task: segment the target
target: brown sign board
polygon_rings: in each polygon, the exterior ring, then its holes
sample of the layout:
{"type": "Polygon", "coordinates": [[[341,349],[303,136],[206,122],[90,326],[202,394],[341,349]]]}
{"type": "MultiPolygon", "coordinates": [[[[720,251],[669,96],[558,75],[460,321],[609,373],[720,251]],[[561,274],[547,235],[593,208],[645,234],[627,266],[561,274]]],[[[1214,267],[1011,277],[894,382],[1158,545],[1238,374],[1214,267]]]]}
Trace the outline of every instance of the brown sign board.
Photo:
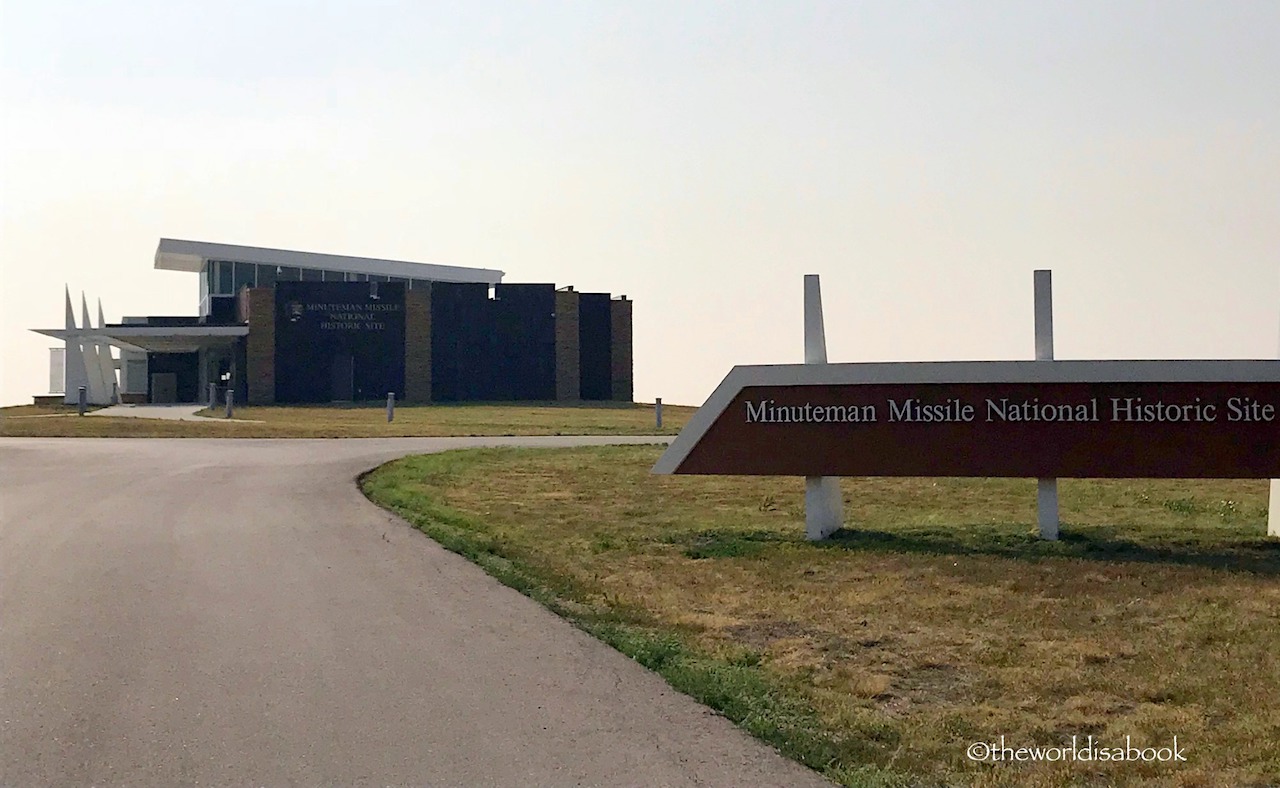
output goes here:
{"type": "Polygon", "coordinates": [[[803,365],[735,368],[654,467],[658,473],[828,476],[919,476],[1077,478],[1280,478],[1280,361],[1044,361],[899,364],[803,365]]]}

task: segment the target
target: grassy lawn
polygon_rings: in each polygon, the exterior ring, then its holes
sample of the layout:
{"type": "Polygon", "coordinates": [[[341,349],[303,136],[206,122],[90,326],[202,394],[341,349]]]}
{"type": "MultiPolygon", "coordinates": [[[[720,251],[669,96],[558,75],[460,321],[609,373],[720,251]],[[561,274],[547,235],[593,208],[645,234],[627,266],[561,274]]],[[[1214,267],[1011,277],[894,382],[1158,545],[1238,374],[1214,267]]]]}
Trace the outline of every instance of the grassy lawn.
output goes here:
{"type": "MultiPolygon", "coordinates": [[[[239,407],[234,411],[235,422],[170,421],[99,416],[79,418],[72,407],[62,416],[33,418],[29,416],[61,411],[24,406],[0,409],[0,436],[155,437],[335,438],[358,437],[549,435],[676,434],[696,408],[664,405],[664,429],[655,431],[653,405],[638,404],[597,404],[576,406],[549,404],[465,404],[424,406],[397,405],[394,422],[386,423],[385,405],[239,407]]],[[[202,411],[201,415],[219,418],[222,411],[202,411]]]]}
{"type": "Polygon", "coordinates": [[[803,491],[800,479],[650,476],[659,447],[610,447],[566,450],[484,450],[405,458],[365,476],[364,491],[439,541],[626,653],[796,759],[847,785],[1280,785],[1280,541],[1265,537],[1266,481],[1062,481],[1063,539],[1053,544],[1035,538],[1034,480],[845,479],[846,519],[857,526],[823,545],[803,541],[803,491]],[[1004,736],[1009,746],[1060,745],[1092,734],[1101,746],[1169,746],[1177,735],[1186,763],[976,763],[965,759],[967,745],[1004,736]]]}

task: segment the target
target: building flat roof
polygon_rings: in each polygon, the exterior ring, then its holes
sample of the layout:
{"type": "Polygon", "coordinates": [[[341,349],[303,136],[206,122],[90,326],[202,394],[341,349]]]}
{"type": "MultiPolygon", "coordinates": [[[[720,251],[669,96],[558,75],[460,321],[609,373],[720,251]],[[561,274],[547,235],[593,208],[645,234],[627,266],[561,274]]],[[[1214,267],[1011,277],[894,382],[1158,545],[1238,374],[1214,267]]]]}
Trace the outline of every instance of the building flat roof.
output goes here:
{"type": "Polygon", "coordinates": [[[497,270],[358,257],[176,239],[161,238],[155,256],[155,269],[165,270],[199,272],[208,261],[228,261],[395,277],[449,282],[500,283],[505,272],[497,270]]]}

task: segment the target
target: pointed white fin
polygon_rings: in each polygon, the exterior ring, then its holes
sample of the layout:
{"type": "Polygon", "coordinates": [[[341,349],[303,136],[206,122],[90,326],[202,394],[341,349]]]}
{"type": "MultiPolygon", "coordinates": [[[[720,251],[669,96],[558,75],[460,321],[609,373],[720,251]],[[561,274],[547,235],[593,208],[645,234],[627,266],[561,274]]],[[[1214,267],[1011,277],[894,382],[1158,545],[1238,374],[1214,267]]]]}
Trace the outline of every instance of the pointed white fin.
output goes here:
{"type": "MultiPolygon", "coordinates": [[[[116,404],[116,394],[118,390],[118,382],[115,365],[110,343],[103,341],[98,343],[98,350],[102,374],[105,384],[105,389],[107,400],[110,404],[116,404]]],[[[97,303],[98,309],[98,328],[102,330],[106,327],[101,299],[99,298],[97,303]]]]}
{"type": "MultiPolygon", "coordinates": [[[[83,386],[87,390],[90,384],[81,339],[77,334],[70,334],[65,341],[65,383],[64,404],[74,404],[78,403],[78,389],[83,386]]],[[[66,306],[66,330],[77,331],[74,308],[67,285],[65,302],[66,306]]]]}
{"type": "Polygon", "coordinates": [[[94,327],[90,315],[85,294],[82,291],[82,321],[85,334],[82,344],[85,364],[89,386],[88,395],[88,401],[92,404],[108,404],[108,395],[106,389],[106,382],[102,374],[102,368],[99,356],[97,343],[89,337],[94,327]]]}

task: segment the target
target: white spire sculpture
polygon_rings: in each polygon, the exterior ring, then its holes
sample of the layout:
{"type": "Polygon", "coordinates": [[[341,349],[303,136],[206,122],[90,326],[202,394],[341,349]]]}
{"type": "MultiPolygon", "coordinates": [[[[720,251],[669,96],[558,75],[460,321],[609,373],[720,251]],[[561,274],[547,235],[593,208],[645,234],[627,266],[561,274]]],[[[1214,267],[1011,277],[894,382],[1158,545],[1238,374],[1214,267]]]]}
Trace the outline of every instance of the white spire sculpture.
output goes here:
{"type": "Polygon", "coordinates": [[[90,337],[93,327],[87,304],[87,298],[82,291],[82,339],[83,356],[89,384],[88,392],[88,402],[94,404],[104,404],[107,396],[105,390],[106,382],[102,375],[102,369],[98,353],[97,343],[90,337]]]}
{"type": "Polygon", "coordinates": [[[78,390],[81,386],[88,388],[90,384],[81,342],[75,319],[75,314],[67,285],[65,297],[65,328],[68,333],[65,340],[65,383],[64,404],[74,404],[78,403],[78,390]]]}
{"type": "MultiPolygon", "coordinates": [[[[108,404],[116,404],[117,379],[114,360],[110,344],[104,341],[100,341],[97,347],[103,376],[106,386],[106,396],[108,404]]],[[[102,331],[106,326],[100,297],[97,302],[98,310],[98,328],[102,331]]]]}

